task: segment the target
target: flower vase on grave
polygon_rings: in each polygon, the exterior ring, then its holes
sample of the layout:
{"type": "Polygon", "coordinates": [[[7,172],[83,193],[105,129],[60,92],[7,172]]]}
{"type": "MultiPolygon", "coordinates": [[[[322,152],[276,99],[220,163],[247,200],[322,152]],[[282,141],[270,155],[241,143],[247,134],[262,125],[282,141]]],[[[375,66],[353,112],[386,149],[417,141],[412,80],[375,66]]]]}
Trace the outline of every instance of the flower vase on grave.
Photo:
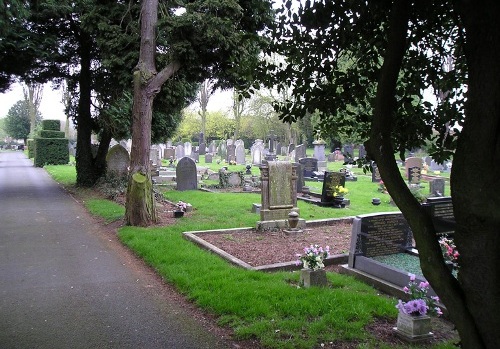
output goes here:
{"type": "Polygon", "coordinates": [[[333,197],[334,207],[341,208],[345,207],[344,201],[344,197],[342,196],[335,196],[333,197]]]}
{"type": "Polygon", "coordinates": [[[308,288],[312,286],[322,287],[327,286],[327,282],[326,271],[323,269],[311,270],[313,269],[301,269],[300,279],[300,283],[304,288],[308,288]]]}
{"type": "Polygon", "coordinates": [[[431,331],[431,320],[430,316],[426,315],[412,315],[399,312],[397,320],[397,327],[394,329],[397,335],[403,339],[411,343],[416,342],[428,340],[432,338],[433,334],[431,331]]]}

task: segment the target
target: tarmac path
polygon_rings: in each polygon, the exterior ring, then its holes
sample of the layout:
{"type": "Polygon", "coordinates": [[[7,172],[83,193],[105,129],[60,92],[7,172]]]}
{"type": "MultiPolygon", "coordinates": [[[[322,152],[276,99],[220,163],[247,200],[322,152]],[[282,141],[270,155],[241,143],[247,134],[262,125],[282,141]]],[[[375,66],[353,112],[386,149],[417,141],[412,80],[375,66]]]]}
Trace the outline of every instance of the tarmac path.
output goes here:
{"type": "Polygon", "coordinates": [[[23,348],[184,348],[227,348],[227,342],[208,330],[179,303],[162,295],[158,288],[158,279],[154,274],[132,266],[109,238],[98,232],[99,226],[72,197],[61,188],[43,169],[34,167],[31,161],[21,152],[0,152],[0,349],[23,348]]]}

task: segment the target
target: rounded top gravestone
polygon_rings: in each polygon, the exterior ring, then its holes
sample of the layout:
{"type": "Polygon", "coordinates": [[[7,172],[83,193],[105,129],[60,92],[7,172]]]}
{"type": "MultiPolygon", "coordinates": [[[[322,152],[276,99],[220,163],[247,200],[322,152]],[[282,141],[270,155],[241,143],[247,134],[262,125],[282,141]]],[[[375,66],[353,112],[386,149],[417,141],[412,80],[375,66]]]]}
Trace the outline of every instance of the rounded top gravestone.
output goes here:
{"type": "Polygon", "coordinates": [[[182,157],[178,162],[176,169],[176,174],[177,190],[181,191],[190,190],[196,190],[198,186],[197,179],[197,174],[196,163],[191,158],[187,157],[182,157]]]}
{"type": "Polygon", "coordinates": [[[108,153],[106,157],[107,173],[119,176],[123,176],[128,174],[128,169],[130,160],[128,151],[120,144],[116,144],[116,145],[109,149],[108,153]]]}

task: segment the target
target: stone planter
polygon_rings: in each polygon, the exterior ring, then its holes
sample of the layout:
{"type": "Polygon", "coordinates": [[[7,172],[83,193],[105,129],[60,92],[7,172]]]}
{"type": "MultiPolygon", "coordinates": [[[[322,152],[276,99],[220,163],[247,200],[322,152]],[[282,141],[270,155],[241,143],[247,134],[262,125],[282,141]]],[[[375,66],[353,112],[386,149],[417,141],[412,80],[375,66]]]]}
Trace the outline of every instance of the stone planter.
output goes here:
{"type": "Polygon", "coordinates": [[[327,286],[326,270],[322,269],[317,270],[307,269],[301,269],[300,279],[300,283],[304,288],[308,288],[312,286],[316,286],[321,287],[327,286]]]}
{"type": "Polygon", "coordinates": [[[398,336],[407,341],[412,343],[431,339],[433,337],[433,333],[431,331],[431,318],[426,315],[421,315],[415,316],[406,314],[399,312],[397,320],[397,327],[394,328],[394,330],[398,336]]]}

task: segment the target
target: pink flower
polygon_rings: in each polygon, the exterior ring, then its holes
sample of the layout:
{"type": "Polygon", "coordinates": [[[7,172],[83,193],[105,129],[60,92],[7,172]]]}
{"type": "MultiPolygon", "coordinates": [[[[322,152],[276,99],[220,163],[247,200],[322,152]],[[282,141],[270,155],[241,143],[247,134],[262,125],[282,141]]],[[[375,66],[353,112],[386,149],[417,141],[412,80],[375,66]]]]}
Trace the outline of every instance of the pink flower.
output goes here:
{"type": "Polygon", "coordinates": [[[409,274],[410,278],[410,281],[415,281],[415,275],[413,274],[409,274]]]}

